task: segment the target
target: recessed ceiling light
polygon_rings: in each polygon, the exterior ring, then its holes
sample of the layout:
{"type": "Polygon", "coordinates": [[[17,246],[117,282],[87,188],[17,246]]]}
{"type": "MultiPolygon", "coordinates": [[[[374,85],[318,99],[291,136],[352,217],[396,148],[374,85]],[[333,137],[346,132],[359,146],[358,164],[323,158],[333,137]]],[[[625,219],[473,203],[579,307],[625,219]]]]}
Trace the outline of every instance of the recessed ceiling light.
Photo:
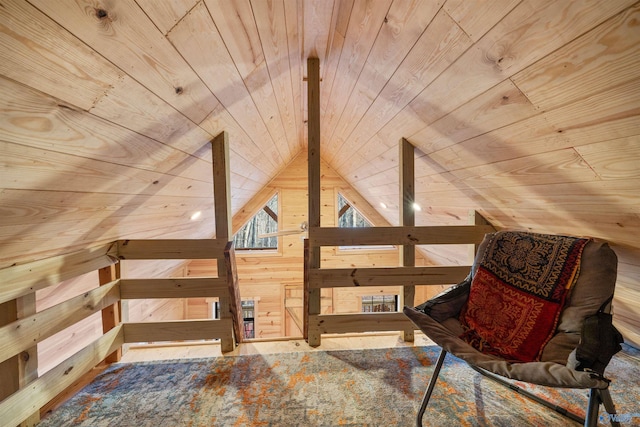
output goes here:
{"type": "Polygon", "coordinates": [[[202,212],[200,211],[196,211],[198,212],[193,213],[190,218],[193,221],[197,220],[201,215],[202,212]]]}
{"type": "Polygon", "coordinates": [[[421,208],[419,204],[418,206],[418,204],[414,202],[413,205],[413,209],[416,211],[421,211],[421,208]]]}
{"type": "Polygon", "coordinates": [[[387,205],[385,203],[381,202],[380,201],[380,205],[383,209],[387,209],[387,205]]]}

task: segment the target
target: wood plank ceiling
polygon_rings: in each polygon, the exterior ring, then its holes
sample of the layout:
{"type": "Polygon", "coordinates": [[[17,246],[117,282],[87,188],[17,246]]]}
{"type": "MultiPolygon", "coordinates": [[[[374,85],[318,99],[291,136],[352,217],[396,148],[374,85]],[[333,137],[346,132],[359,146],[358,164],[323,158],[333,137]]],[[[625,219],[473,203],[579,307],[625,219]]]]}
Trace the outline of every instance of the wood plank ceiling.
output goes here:
{"type": "Polygon", "coordinates": [[[635,0],[170,0],[0,0],[0,267],[50,256],[121,237],[204,237],[213,235],[210,149],[207,142],[223,129],[231,135],[232,211],[238,211],[306,146],[306,57],[320,58],[322,157],[393,224],[398,224],[398,140],[405,136],[417,147],[417,201],[423,209],[417,214],[418,225],[465,223],[468,209],[477,209],[497,226],[596,236],[611,240],[621,260],[617,315],[631,331],[640,332],[640,284],[640,4],[635,0]],[[189,219],[196,210],[204,213],[197,222],[189,219]]]}

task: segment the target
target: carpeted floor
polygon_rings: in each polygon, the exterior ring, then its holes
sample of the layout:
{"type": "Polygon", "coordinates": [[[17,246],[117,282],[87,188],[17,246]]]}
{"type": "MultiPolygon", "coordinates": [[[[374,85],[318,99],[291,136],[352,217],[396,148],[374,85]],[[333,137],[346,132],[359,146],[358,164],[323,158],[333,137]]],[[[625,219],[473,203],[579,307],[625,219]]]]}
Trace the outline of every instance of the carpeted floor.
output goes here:
{"type": "MultiPolygon", "coordinates": [[[[136,426],[194,426],[412,426],[426,385],[439,351],[439,347],[399,347],[356,351],[325,351],[239,356],[151,363],[114,364],[65,404],[42,420],[40,427],[61,426],[136,426]]],[[[458,359],[448,355],[425,418],[425,426],[564,426],[577,424],[481,376],[458,359]]],[[[619,414],[628,414],[630,421],[622,425],[640,425],[640,383],[640,351],[626,346],[609,364],[607,376],[613,380],[610,390],[619,414]]],[[[587,390],[542,389],[526,386],[532,390],[582,414],[587,400],[587,390]]],[[[606,416],[601,411],[602,425],[606,416]]]]}

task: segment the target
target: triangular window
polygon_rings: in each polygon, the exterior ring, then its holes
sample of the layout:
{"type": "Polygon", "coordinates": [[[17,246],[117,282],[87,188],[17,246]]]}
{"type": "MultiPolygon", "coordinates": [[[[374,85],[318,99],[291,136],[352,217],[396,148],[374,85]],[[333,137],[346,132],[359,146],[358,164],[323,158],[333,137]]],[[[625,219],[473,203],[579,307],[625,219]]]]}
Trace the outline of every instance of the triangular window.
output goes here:
{"type": "Polygon", "coordinates": [[[272,234],[278,232],[278,194],[276,193],[263,208],[240,229],[234,237],[234,245],[236,249],[243,250],[256,249],[260,250],[269,249],[277,249],[278,243],[278,237],[272,234]]]}
{"type": "Polygon", "coordinates": [[[373,225],[359,212],[338,192],[338,227],[341,228],[364,227],[370,227],[373,225]]]}
{"type": "MultiPolygon", "coordinates": [[[[337,214],[338,218],[337,222],[339,228],[350,228],[373,227],[373,224],[367,220],[345,197],[338,193],[337,207],[338,211],[337,214]]],[[[356,246],[339,246],[339,250],[395,250],[394,245],[358,245],[356,246]]]]}

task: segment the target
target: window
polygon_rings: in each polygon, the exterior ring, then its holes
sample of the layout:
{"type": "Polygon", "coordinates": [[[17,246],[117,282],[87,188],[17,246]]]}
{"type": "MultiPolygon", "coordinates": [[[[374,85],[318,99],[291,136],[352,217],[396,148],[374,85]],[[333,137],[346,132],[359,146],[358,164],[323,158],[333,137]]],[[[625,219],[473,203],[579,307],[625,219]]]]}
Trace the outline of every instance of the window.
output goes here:
{"type": "MultiPolygon", "coordinates": [[[[255,300],[241,300],[241,306],[243,321],[243,330],[244,338],[255,338],[255,313],[256,307],[255,300]]],[[[220,319],[220,305],[219,301],[215,301],[211,304],[211,308],[212,312],[211,315],[212,319],[220,319]]]]}
{"type": "Polygon", "coordinates": [[[244,334],[244,338],[255,338],[255,304],[254,300],[245,300],[241,302],[244,334]]]}
{"type": "Polygon", "coordinates": [[[264,236],[274,233],[278,231],[278,194],[276,193],[262,209],[238,231],[234,237],[234,245],[237,250],[269,250],[277,249],[278,243],[278,236],[264,236]]]}
{"type": "MultiPolygon", "coordinates": [[[[337,195],[337,214],[338,218],[337,222],[339,228],[350,228],[373,227],[373,225],[358,211],[352,206],[350,202],[339,193],[337,195]]],[[[357,246],[340,246],[339,250],[395,250],[394,245],[359,245],[357,246]]]]}
{"type": "Polygon", "coordinates": [[[398,312],[398,295],[376,295],[374,296],[362,296],[362,312],[398,312]]]}
{"type": "Polygon", "coordinates": [[[338,227],[342,228],[361,227],[370,227],[373,225],[359,212],[338,192],[338,227]]]}

